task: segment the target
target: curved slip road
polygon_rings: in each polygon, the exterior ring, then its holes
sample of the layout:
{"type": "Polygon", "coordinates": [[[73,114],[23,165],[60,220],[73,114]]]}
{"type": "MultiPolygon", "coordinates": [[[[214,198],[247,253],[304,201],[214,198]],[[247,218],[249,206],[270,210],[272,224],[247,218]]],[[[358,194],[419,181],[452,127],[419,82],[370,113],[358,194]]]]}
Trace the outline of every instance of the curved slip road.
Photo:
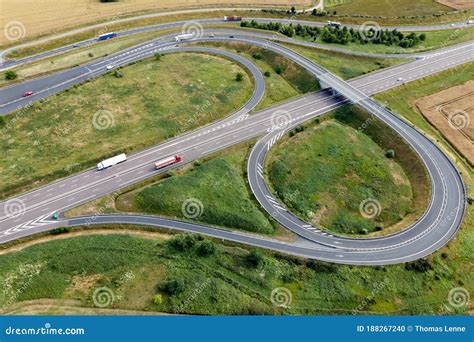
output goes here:
{"type": "MultiPolygon", "coordinates": [[[[75,206],[106,194],[146,178],[157,173],[150,167],[159,152],[162,156],[181,152],[187,162],[250,138],[260,136],[266,132],[272,132],[276,130],[272,122],[272,115],[275,111],[284,110],[289,111],[291,123],[302,122],[310,118],[328,111],[340,105],[341,99],[333,96],[327,90],[302,97],[288,103],[267,109],[240,121],[227,125],[215,124],[212,130],[206,129],[198,130],[187,135],[173,140],[157,147],[132,156],[133,163],[125,163],[97,175],[86,173],[70,177],[16,198],[22,201],[31,200],[35,197],[40,197],[42,201],[35,204],[27,203],[25,215],[18,219],[19,224],[2,232],[0,241],[4,242],[62,225],[64,223],[48,221],[52,205],[65,205],[61,208],[55,207],[56,211],[75,206]],[[71,190],[67,191],[59,189],[63,182],[68,182],[71,190]],[[76,189],[73,182],[87,182],[86,186],[76,189]],[[24,216],[34,217],[26,225],[24,216]],[[56,197],[51,197],[47,192],[56,191],[56,197]],[[40,211],[47,213],[39,216],[40,211]],[[87,178],[94,176],[92,180],[87,178]]],[[[372,264],[393,263],[416,259],[428,254],[446,243],[459,226],[446,230],[442,239],[435,241],[436,235],[429,234],[430,239],[424,239],[430,243],[423,247],[420,243],[408,243],[402,248],[374,249],[361,251],[351,250],[338,246],[329,251],[326,244],[316,245],[306,256],[331,261],[356,264],[372,264]]],[[[444,55],[439,55],[427,60],[419,60],[356,79],[350,83],[368,94],[384,90],[399,84],[398,79],[401,75],[407,80],[415,79],[473,59],[473,56],[454,50],[444,55]]],[[[317,75],[323,74],[325,70],[315,65],[310,61],[288,49],[273,43],[254,38],[236,36],[232,39],[267,47],[288,56],[317,75]]],[[[406,129],[408,125],[396,117],[390,126],[399,125],[406,129]]],[[[442,164],[441,172],[455,170],[452,165],[442,164]]],[[[386,115],[381,107],[370,110],[386,115]]],[[[0,224],[15,221],[0,218],[0,224]]],[[[232,38],[218,37],[222,40],[229,40],[232,38]]],[[[127,221],[134,218],[127,217],[127,221]]],[[[463,204],[461,210],[465,210],[463,204]]],[[[1,205],[6,206],[4,201],[1,205]]],[[[464,196],[463,191],[460,196],[464,196]]],[[[291,254],[303,255],[298,253],[291,254]]]]}

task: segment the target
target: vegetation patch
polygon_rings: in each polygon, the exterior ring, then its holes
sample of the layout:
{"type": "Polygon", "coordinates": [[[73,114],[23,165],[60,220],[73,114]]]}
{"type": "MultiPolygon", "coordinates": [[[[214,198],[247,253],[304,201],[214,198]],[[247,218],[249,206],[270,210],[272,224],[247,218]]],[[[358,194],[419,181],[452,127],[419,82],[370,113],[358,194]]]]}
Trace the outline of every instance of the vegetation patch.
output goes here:
{"type": "Polygon", "coordinates": [[[281,33],[290,38],[296,36],[314,41],[319,38],[326,43],[335,43],[345,45],[349,43],[366,44],[382,44],[388,46],[397,46],[401,48],[410,48],[415,46],[426,39],[426,33],[418,34],[414,32],[407,35],[396,30],[378,30],[371,28],[366,31],[355,30],[346,26],[340,27],[340,24],[335,24],[333,28],[327,26],[320,28],[315,26],[286,24],[282,24],[278,22],[262,23],[253,20],[251,21],[241,21],[241,27],[246,27],[273,31],[281,33]]]}
{"type": "MultiPolygon", "coordinates": [[[[181,234],[167,240],[126,235],[98,235],[67,238],[39,244],[1,256],[0,271],[0,306],[7,312],[11,306],[24,301],[48,302],[47,298],[64,303],[80,303],[81,307],[113,310],[106,313],[121,313],[131,309],[136,314],[140,312],[163,312],[187,314],[311,315],[316,314],[467,314],[467,305],[456,307],[450,305],[448,294],[451,289],[462,287],[469,292],[473,291],[473,275],[469,270],[472,253],[472,231],[466,231],[448,246],[428,259],[405,264],[382,267],[358,267],[332,264],[286,256],[240,245],[227,244],[201,237],[181,234]],[[271,295],[284,288],[286,308],[272,305],[271,295]],[[201,253],[204,248],[213,253],[201,253]]],[[[78,312],[76,307],[60,306],[63,314],[78,312]]]]}
{"type": "Polygon", "coordinates": [[[344,125],[331,120],[320,124],[311,124],[306,128],[302,127],[289,133],[290,137],[282,141],[278,148],[273,149],[268,159],[268,176],[275,193],[291,210],[304,219],[335,232],[345,234],[365,234],[382,230],[400,221],[410,214],[413,220],[424,208],[423,204],[428,200],[421,197],[427,195],[428,186],[424,167],[412,159],[417,156],[406,146],[392,133],[373,117],[363,115],[361,110],[344,107],[334,113],[335,118],[344,125]],[[412,187],[408,173],[415,173],[408,161],[418,166],[417,171],[421,171],[421,175],[415,176],[418,182],[423,181],[423,194],[418,193],[414,198],[414,191],[421,190],[412,187]],[[396,161],[403,161],[402,165],[411,167],[404,170],[396,161]]]}
{"type": "Polygon", "coordinates": [[[126,194],[118,198],[117,209],[128,211],[138,211],[153,214],[157,214],[175,217],[179,219],[191,220],[208,224],[266,234],[271,234],[275,233],[275,228],[253,199],[247,187],[245,176],[245,161],[249,147],[248,143],[235,147],[229,152],[219,157],[200,162],[195,162],[191,170],[178,175],[173,175],[145,188],[126,194]]]}

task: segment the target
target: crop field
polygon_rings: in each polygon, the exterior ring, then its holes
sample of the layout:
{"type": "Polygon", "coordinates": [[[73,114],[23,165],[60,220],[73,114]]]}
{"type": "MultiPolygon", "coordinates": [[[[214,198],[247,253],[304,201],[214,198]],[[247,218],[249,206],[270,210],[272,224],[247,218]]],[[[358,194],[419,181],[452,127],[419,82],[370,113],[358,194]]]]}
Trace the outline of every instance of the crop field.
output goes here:
{"type": "Polygon", "coordinates": [[[243,105],[253,92],[252,81],[243,68],[230,61],[219,57],[198,54],[175,54],[162,56],[161,60],[149,59],[121,69],[122,78],[111,73],[8,115],[0,139],[0,149],[4,152],[0,165],[0,190],[4,197],[11,191],[18,191],[27,185],[35,186],[76,171],[94,166],[97,161],[120,152],[131,152],[160,142],[175,135],[226,116],[243,105]],[[234,76],[239,72],[243,74],[243,81],[237,82],[234,76]]]}
{"type": "Polygon", "coordinates": [[[376,99],[409,121],[423,131],[441,146],[456,164],[463,173],[471,176],[466,179],[467,183],[471,184],[472,173],[473,169],[449,142],[444,138],[442,134],[425,119],[415,105],[418,100],[456,86],[461,85],[474,79],[474,63],[471,62],[413,82],[408,83],[400,87],[375,95],[376,99]]]}
{"type": "Polygon", "coordinates": [[[0,0],[0,19],[1,25],[0,42],[6,41],[3,28],[10,23],[20,22],[25,31],[25,35],[32,36],[44,33],[51,33],[65,28],[89,23],[103,19],[107,19],[147,11],[162,11],[186,8],[250,6],[262,7],[271,6],[289,7],[293,5],[298,6],[311,6],[311,0],[298,0],[294,1],[282,0],[223,0],[219,1],[213,0],[162,0],[158,1],[150,0],[122,0],[117,2],[103,3],[93,0],[65,0],[60,2],[47,0],[29,1],[20,7],[17,0],[0,0]]]}
{"type": "Polygon", "coordinates": [[[359,267],[331,264],[295,258],[233,244],[226,245],[206,238],[177,235],[167,237],[162,233],[151,232],[122,234],[116,229],[116,234],[71,236],[67,234],[52,236],[50,240],[23,248],[14,245],[15,251],[4,250],[0,265],[0,305],[2,312],[33,313],[27,308],[48,314],[69,313],[92,313],[123,314],[160,314],[164,313],[233,315],[238,314],[252,315],[273,314],[277,315],[340,314],[440,314],[445,315],[466,314],[471,307],[455,307],[448,304],[448,293],[453,288],[462,286],[472,293],[474,283],[470,263],[472,252],[473,231],[465,231],[454,241],[421,264],[416,262],[410,271],[403,264],[383,267],[359,267]],[[278,287],[283,287],[289,302],[286,308],[272,306],[271,293],[278,287]],[[96,295],[102,290],[106,300],[98,302],[96,295]]]}
{"type": "Polygon", "coordinates": [[[461,155],[465,157],[470,165],[474,167],[474,81],[470,81],[460,85],[450,88],[422,98],[416,101],[415,105],[422,114],[458,151],[461,155]]]}
{"type": "Polygon", "coordinates": [[[450,7],[457,10],[474,9],[474,2],[471,0],[435,0],[439,3],[450,7]]]}
{"type": "Polygon", "coordinates": [[[336,10],[340,14],[347,14],[351,15],[355,14],[364,15],[378,15],[390,17],[401,16],[410,16],[429,15],[441,12],[451,11],[452,8],[440,4],[433,0],[403,0],[391,1],[369,0],[350,0],[349,2],[345,1],[340,5],[329,8],[331,11],[336,10]]]}

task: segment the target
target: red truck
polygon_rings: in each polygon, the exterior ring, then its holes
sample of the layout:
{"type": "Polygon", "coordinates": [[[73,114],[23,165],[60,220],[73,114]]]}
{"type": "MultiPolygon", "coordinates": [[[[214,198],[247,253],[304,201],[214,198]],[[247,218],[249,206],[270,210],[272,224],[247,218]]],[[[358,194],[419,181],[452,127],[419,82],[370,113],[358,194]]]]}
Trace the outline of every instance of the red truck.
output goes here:
{"type": "Polygon", "coordinates": [[[242,17],[240,16],[224,16],[224,21],[241,21],[242,19],[242,17]]]}
{"type": "Polygon", "coordinates": [[[176,155],[174,156],[165,158],[158,161],[154,163],[155,169],[159,170],[160,169],[177,163],[181,161],[182,159],[182,157],[178,155],[176,155]]]}

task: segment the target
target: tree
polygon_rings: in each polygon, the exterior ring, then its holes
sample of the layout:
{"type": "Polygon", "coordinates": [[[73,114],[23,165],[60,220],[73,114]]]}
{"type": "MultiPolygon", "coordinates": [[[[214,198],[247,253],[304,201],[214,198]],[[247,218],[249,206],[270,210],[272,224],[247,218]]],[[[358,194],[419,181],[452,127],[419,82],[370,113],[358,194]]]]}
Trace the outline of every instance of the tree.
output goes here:
{"type": "Polygon", "coordinates": [[[274,69],[277,74],[281,74],[283,73],[283,69],[281,65],[276,65],[274,68],[274,69]]]}
{"type": "Polygon", "coordinates": [[[162,290],[166,292],[170,295],[176,295],[182,293],[185,289],[186,287],[184,281],[181,279],[173,279],[175,280],[170,280],[166,282],[162,285],[162,290]]]}
{"type": "Polygon", "coordinates": [[[160,294],[156,294],[153,298],[154,305],[155,304],[157,305],[162,304],[162,296],[160,294]]]}
{"type": "Polygon", "coordinates": [[[2,116],[0,116],[0,128],[2,128],[6,125],[6,121],[4,117],[2,116]]]}
{"type": "Polygon", "coordinates": [[[160,60],[162,55],[161,54],[157,52],[157,53],[154,54],[154,56],[156,60],[160,60]]]}
{"type": "Polygon", "coordinates": [[[243,74],[239,72],[239,73],[236,74],[235,79],[236,81],[241,82],[243,79],[243,74]]]}
{"type": "Polygon", "coordinates": [[[265,77],[270,77],[271,73],[269,71],[265,71],[264,74],[265,77]]]}
{"type": "Polygon", "coordinates": [[[262,254],[256,250],[252,250],[247,256],[246,259],[247,263],[251,266],[256,268],[260,267],[263,263],[264,260],[262,254]]]}
{"type": "Polygon", "coordinates": [[[169,242],[170,245],[174,248],[180,251],[184,251],[189,249],[193,247],[195,245],[196,241],[196,236],[189,234],[179,234],[172,238],[169,242]]]}
{"type": "Polygon", "coordinates": [[[387,154],[385,154],[387,158],[394,158],[395,156],[395,151],[393,149],[389,149],[386,153],[387,154]]]}
{"type": "Polygon", "coordinates": [[[296,13],[296,9],[293,5],[291,8],[291,13],[294,14],[296,13]]]}
{"type": "Polygon", "coordinates": [[[17,74],[14,70],[10,70],[6,71],[5,75],[5,79],[8,80],[12,80],[16,79],[18,75],[17,74]]]}
{"type": "Polygon", "coordinates": [[[197,251],[198,255],[203,256],[208,256],[214,254],[216,249],[215,245],[212,241],[206,240],[200,243],[197,249],[197,251]]]}

